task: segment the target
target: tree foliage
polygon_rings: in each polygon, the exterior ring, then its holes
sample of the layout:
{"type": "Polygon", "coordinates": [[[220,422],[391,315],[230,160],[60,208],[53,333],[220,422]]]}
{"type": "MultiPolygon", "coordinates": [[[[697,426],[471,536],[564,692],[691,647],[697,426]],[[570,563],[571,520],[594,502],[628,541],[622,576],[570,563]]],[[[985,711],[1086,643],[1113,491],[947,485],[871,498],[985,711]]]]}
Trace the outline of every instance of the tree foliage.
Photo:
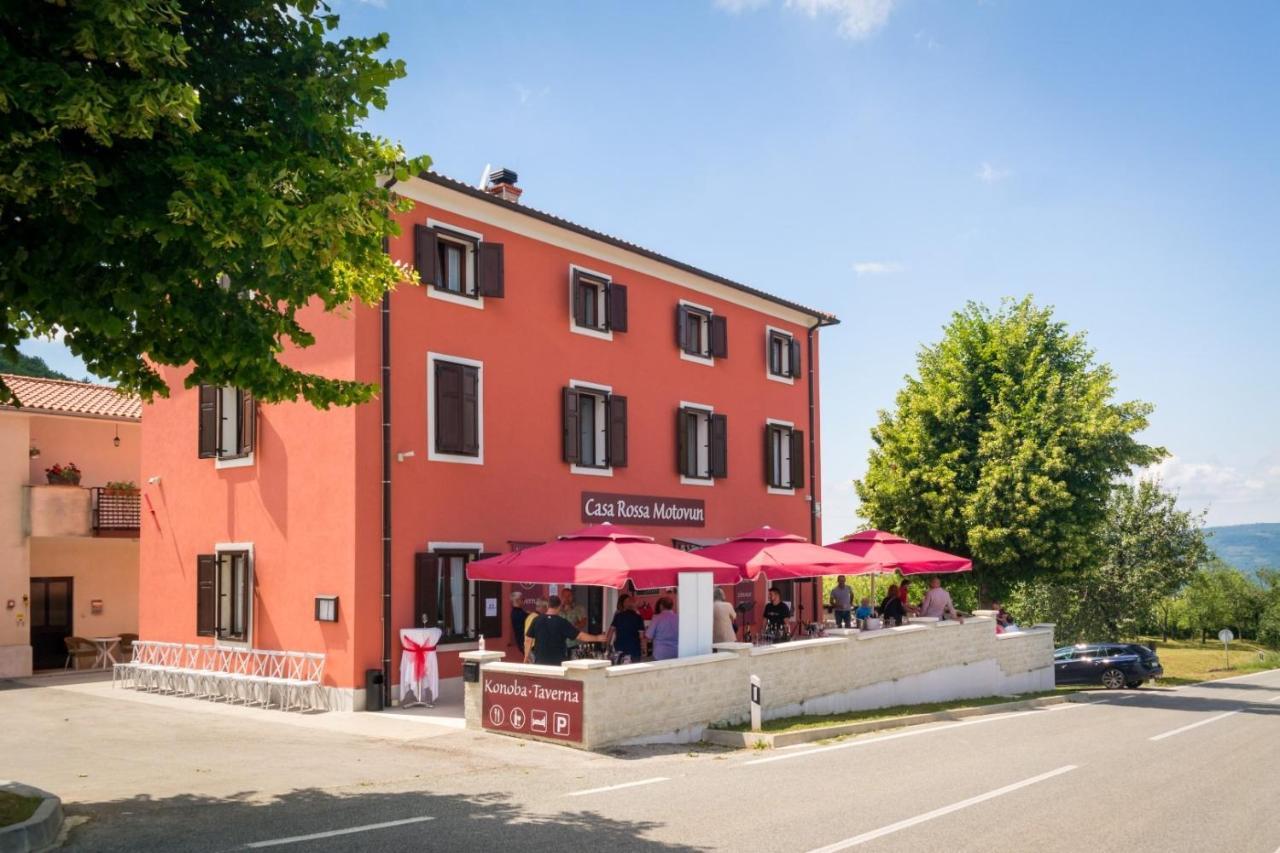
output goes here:
{"type": "Polygon", "coordinates": [[[954,314],[939,343],[924,348],[918,358],[918,376],[908,377],[892,412],[881,412],[865,478],[855,483],[864,516],[876,527],[893,530],[912,540],[972,557],[977,581],[991,594],[1024,580],[1072,573],[1091,565],[1113,482],[1119,477],[1161,458],[1165,451],[1139,443],[1134,436],[1146,427],[1151,405],[1141,402],[1116,402],[1112,369],[1097,362],[1082,333],[1073,333],[1030,299],[1005,301],[997,311],[973,302],[954,314]]]}
{"type": "Polygon", "coordinates": [[[1108,501],[1106,517],[1096,541],[1096,563],[1067,577],[1026,582],[1017,586],[1010,602],[1012,612],[1026,621],[1051,621],[1057,623],[1057,635],[1062,639],[1097,640],[1135,636],[1139,628],[1159,621],[1161,601],[1186,586],[1208,554],[1200,516],[1176,508],[1176,496],[1150,481],[1115,486],[1108,501]]]}
{"type": "Polygon", "coordinates": [[[42,358],[18,352],[12,356],[0,351],[0,373],[5,373],[43,378],[68,380],[70,377],[50,367],[42,358]]]}
{"type": "Polygon", "coordinates": [[[370,399],[373,387],[301,372],[278,359],[287,346],[309,346],[314,338],[298,321],[298,310],[313,303],[331,311],[358,301],[373,303],[398,282],[412,277],[382,252],[383,240],[397,230],[389,214],[403,203],[375,179],[380,175],[404,176],[427,165],[425,158],[407,161],[399,147],[357,128],[372,109],[385,106],[387,85],[404,74],[403,62],[378,59],[388,36],[335,38],[337,19],[323,3],[262,0],[13,0],[0,5],[0,350],[14,356],[19,340],[64,330],[66,343],[93,373],[147,397],[167,390],[152,365],[195,365],[187,383],[234,384],[269,402],[302,397],[318,407],[370,399]]]}

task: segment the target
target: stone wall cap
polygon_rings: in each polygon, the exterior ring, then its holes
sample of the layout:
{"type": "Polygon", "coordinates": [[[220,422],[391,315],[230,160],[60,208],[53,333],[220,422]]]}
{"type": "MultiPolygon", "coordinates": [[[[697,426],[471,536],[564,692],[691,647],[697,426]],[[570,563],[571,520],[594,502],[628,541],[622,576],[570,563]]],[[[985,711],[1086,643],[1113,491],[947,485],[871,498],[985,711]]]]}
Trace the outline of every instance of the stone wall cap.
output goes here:
{"type": "Polygon", "coordinates": [[[713,644],[712,648],[717,651],[738,651],[753,648],[753,644],[742,642],[722,642],[713,644]]]}
{"type": "Polygon", "coordinates": [[[896,636],[904,634],[931,630],[931,626],[923,625],[915,625],[909,624],[906,625],[861,632],[856,639],[860,641],[888,637],[896,636]]]}
{"type": "Polygon", "coordinates": [[[847,642],[846,637],[820,637],[752,647],[751,656],[779,653],[796,650],[801,650],[828,645],[842,644],[847,642]]]}
{"type": "Polygon", "coordinates": [[[611,677],[628,675],[714,663],[732,662],[739,659],[737,655],[729,654],[711,654],[656,661],[642,662],[609,667],[606,671],[606,675],[611,677]]]}
{"type": "Polygon", "coordinates": [[[578,659],[564,662],[563,667],[566,670],[588,670],[609,668],[610,664],[609,660],[595,659],[578,659]]]}
{"type": "Polygon", "coordinates": [[[503,660],[505,656],[504,652],[490,651],[468,651],[459,653],[459,659],[467,661],[491,662],[503,660]]]}
{"type": "Polygon", "coordinates": [[[485,671],[532,675],[550,677],[564,677],[565,671],[563,666],[553,666],[508,662],[494,662],[483,668],[485,671]]]}

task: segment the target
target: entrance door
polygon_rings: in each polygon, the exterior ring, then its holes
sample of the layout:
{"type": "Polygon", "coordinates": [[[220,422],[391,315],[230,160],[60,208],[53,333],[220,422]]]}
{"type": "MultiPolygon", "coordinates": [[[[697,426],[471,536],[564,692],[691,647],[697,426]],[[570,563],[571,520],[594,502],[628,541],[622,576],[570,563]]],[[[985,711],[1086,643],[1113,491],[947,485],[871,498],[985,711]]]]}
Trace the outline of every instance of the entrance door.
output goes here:
{"type": "Polygon", "coordinates": [[[64,639],[72,634],[73,579],[69,577],[52,578],[31,578],[31,624],[30,631],[33,656],[33,670],[62,668],[65,664],[67,653],[64,639]]]}

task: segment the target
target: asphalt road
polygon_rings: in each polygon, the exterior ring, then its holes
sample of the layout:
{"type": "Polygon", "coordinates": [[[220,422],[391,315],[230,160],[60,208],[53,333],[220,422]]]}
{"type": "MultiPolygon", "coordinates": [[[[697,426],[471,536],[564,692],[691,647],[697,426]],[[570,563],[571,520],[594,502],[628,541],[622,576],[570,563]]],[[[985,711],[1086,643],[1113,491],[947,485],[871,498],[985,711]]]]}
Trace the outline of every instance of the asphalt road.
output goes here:
{"type": "Polygon", "coordinates": [[[58,743],[39,745],[61,721],[23,716],[48,698],[31,695],[6,705],[14,693],[0,693],[0,774],[70,789],[67,811],[76,822],[65,848],[78,851],[375,850],[502,850],[967,851],[1232,851],[1280,853],[1280,670],[1186,689],[1092,694],[1095,701],[923,726],[825,744],[762,752],[697,749],[634,749],[603,756],[464,731],[421,739],[369,737],[151,707],[116,714],[116,721],[147,737],[142,744],[117,730],[93,730],[103,699],[73,696],[65,713],[85,726],[58,743]],[[10,759],[45,758],[45,771],[14,772],[10,759]],[[80,761],[86,774],[68,778],[80,761]]]}

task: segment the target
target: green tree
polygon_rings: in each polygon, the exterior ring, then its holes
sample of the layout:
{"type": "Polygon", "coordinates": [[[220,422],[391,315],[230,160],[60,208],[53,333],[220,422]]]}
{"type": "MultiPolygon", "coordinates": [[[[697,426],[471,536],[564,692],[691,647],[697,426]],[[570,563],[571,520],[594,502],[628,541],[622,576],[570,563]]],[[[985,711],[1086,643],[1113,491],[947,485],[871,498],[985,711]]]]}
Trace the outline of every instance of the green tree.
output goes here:
{"type": "Polygon", "coordinates": [[[1243,638],[1251,633],[1256,637],[1265,602],[1265,594],[1262,588],[1243,572],[1215,557],[1194,575],[1187,587],[1185,595],[1189,620],[1194,630],[1200,633],[1202,642],[1223,628],[1231,628],[1237,637],[1243,638]]]}
{"type": "Polygon", "coordinates": [[[28,355],[18,352],[12,355],[0,351],[0,373],[5,373],[35,377],[67,380],[69,377],[51,368],[41,357],[28,355]]]}
{"type": "Polygon", "coordinates": [[[388,37],[336,37],[337,19],[323,3],[262,0],[13,0],[0,5],[0,352],[15,356],[18,341],[62,329],[68,346],[93,372],[145,397],[167,391],[153,365],[195,365],[187,383],[232,384],[268,401],[303,398],[320,407],[369,400],[372,386],[305,373],[277,359],[287,346],[311,346],[314,337],[297,320],[304,305],[336,311],[357,301],[374,303],[399,281],[413,278],[383,253],[383,240],[397,232],[390,214],[403,205],[377,176],[405,177],[428,162],[358,128],[371,109],[385,106],[387,85],[404,74],[403,62],[378,59],[388,37]]]}
{"type": "Polygon", "coordinates": [[[1207,555],[1201,517],[1176,508],[1176,496],[1162,489],[1157,483],[1145,480],[1134,484],[1120,484],[1113,489],[1107,504],[1106,519],[1098,534],[1095,549],[1096,563],[1065,578],[1031,581],[1020,584],[1010,602],[1015,614],[1025,619],[1057,622],[1059,636],[1077,639],[1113,639],[1137,635],[1139,628],[1159,621],[1161,602],[1175,594],[1189,582],[1207,555]]]}
{"type": "Polygon", "coordinates": [[[1280,648],[1280,570],[1272,569],[1262,569],[1257,572],[1257,576],[1263,588],[1263,607],[1258,621],[1257,634],[1259,641],[1274,648],[1280,648]]]}
{"type": "Polygon", "coordinates": [[[1151,405],[1140,402],[1115,402],[1112,368],[1097,362],[1082,333],[1073,333],[1030,299],[1006,300],[997,311],[973,302],[954,314],[939,343],[924,348],[918,358],[918,376],[908,377],[892,412],[881,412],[865,478],[855,483],[863,515],[877,527],[893,530],[914,541],[970,556],[986,598],[1021,581],[1079,571],[1092,563],[1112,484],[1119,477],[1162,458],[1164,450],[1139,443],[1133,436],[1146,427],[1151,405]]]}

